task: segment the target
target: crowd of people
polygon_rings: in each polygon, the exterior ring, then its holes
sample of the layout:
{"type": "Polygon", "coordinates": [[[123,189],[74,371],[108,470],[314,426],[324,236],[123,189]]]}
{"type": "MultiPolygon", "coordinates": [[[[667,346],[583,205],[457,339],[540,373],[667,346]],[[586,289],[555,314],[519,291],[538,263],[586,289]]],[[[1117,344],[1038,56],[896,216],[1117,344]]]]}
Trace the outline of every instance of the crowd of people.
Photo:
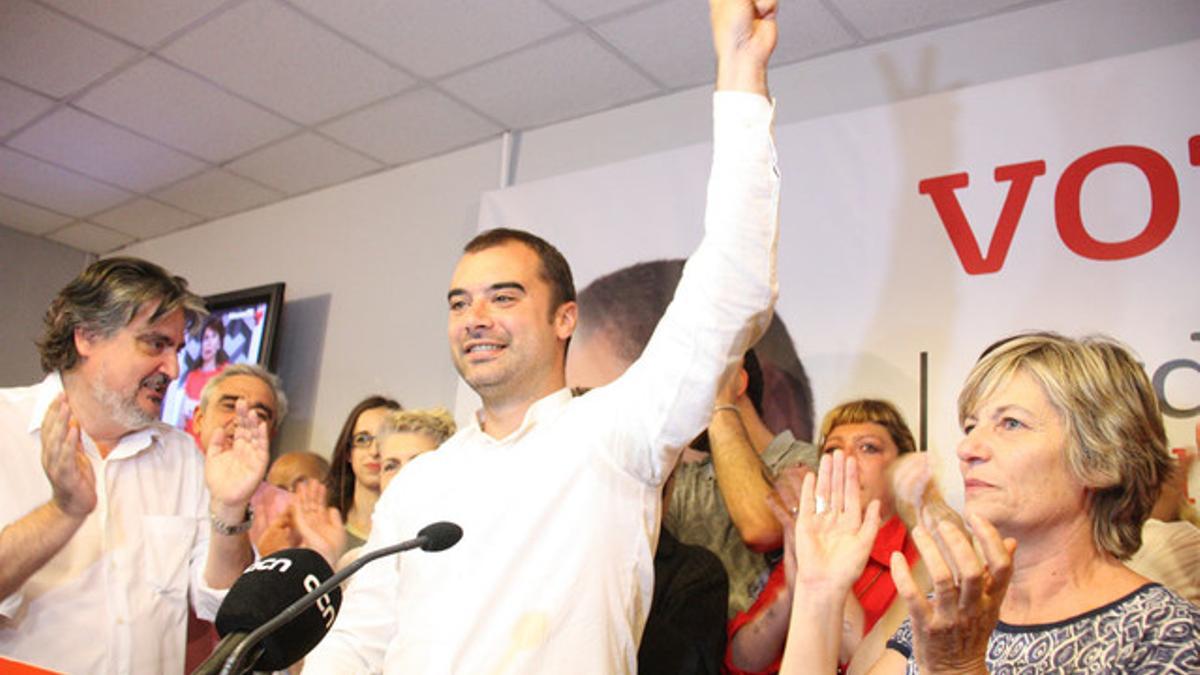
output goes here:
{"type": "Polygon", "coordinates": [[[711,0],[711,22],[717,61],[712,168],[702,242],[688,260],[647,263],[597,279],[577,295],[569,264],[549,242],[522,230],[489,229],[466,244],[448,286],[448,339],[454,367],[483,405],[461,428],[444,408],[408,409],[382,393],[365,396],[347,415],[333,448],[270,453],[289,406],[283,381],[258,365],[226,363],[220,332],[186,281],[147,261],[117,257],[94,262],[54,298],[39,346],[45,380],[0,391],[0,655],[70,673],[189,673],[217,644],[211,622],[228,588],[254,560],[288,548],[313,548],[335,569],[443,519],[462,525],[462,540],[443,552],[366,565],[348,582],[331,631],[303,661],[304,672],[521,673],[1200,672],[1200,538],[1151,383],[1130,349],[1108,338],[1022,332],[987,347],[967,377],[956,404],[962,438],[955,452],[965,499],[950,505],[897,405],[870,397],[842,402],[826,413],[812,444],[812,397],[804,377],[763,356],[773,324],[779,184],[765,71],[776,41],[774,0],[711,0]],[[158,421],[168,385],[180,375],[177,354],[189,329],[202,335],[200,358],[186,378],[194,437],[158,421]]]}

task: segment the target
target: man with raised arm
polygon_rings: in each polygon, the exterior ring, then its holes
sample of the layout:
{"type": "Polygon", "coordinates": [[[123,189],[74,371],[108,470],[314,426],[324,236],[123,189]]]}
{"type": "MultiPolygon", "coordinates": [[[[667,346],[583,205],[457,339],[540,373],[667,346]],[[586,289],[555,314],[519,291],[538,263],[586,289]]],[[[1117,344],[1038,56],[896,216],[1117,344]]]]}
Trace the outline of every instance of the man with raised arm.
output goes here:
{"type": "Polygon", "coordinates": [[[711,10],[718,69],[714,111],[714,151],[703,242],[688,263],[675,297],[641,358],[618,380],[574,399],[565,385],[564,359],[577,316],[570,268],[555,248],[529,233],[503,229],[484,232],[467,244],[450,283],[448,336],[455,367],[484,403],[476,418],[434,452],[416,458],[396,477],[377,505],[368,550],[406,539],[430,522],[447,519],[463,526],[463,540],[445,552],[412,554],[370,564],[350,583],[342,610],[330,634],[306,660],[306,672],[485,673],[628,673],[636,671],[637,648],[650,604],[662,485],[684,445],[707,425],[720,380],[768,324],[775,293],[778,179],[770,130],[773,109],[766,93],[766,65],[776,40],[775,1],[713,0],[711,10]]]}
{"type": "Polygon", "coordinates": [[[168,384],[178,375],[177,351],[183,343],[185,327],[205,314],[201,300],[187,289],[187,282],[144,260],[111,257],[92,264],[61,291],[46,314],[46,331],[39,346],[45,379],[32,387],[0,389],[0,568],[0,655],[71,673],[180,673],[184,665],[185,621],[189,596],[202,619],[214,616],[223,594],[254,557],[245,534],[249,524],[248,502],[265,471],[268,455],[266,427],[239,404],[237,425],[218,433],[206,459],[196,452],[191,436],[157,421],[168,384]],[[234,434],[231,445],[221,442],[226,433],[234,434]]]}

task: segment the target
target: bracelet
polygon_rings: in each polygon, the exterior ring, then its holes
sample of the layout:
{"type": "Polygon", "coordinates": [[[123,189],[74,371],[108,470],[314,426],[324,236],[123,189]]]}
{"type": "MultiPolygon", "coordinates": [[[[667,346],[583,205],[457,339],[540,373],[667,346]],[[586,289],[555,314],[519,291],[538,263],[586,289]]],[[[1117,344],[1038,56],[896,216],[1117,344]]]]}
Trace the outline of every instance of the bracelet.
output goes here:
{"type": "Polygon", "coordinates": [[[736,405],[730,404],[723,404],[714,406],[713,411],[714,416],[717,412],[724,411],[731,411],[740,417],[740,411],[736,405]]]}
{"type": "Polygon", "coordinates": [[[214,530],[219,534],[229,536],[241,534],[247,532],[251,526],[254,513],[252,506],[248,503],[243,521],[235,525],[230,525],[219,519],[215,513],[210,508],[210,521],[214,530]]]}

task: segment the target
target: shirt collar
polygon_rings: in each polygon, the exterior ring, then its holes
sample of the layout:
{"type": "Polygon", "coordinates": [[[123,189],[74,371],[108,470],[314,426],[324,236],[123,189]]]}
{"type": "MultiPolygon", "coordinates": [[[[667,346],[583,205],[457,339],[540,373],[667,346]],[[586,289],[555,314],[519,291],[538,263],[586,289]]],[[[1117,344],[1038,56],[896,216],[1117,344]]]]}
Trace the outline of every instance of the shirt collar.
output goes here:
{"type": "Polygon", "coordinates": [[[519,439],[540,422],[558,414],[573,398],[569,388],[564,387],[534,402],[527,410],[520,426],[510,434],[501,439],[494,439],[483,431],[481,420],[484,409],[479,409],[473,417],[472,423],[470,428],[473,433],[488,439],[497,444],[506,444],[514,442],[519,439]]]}
{"type": "Polygon", "coordinates": [[[54,399],[64,391],[60,374],[56,371],[47,374],[43,380],[37,387],[37,391],[31,416],[28,423],[27,431],[32,434],[40,431],[46,413],[54,399]]]}

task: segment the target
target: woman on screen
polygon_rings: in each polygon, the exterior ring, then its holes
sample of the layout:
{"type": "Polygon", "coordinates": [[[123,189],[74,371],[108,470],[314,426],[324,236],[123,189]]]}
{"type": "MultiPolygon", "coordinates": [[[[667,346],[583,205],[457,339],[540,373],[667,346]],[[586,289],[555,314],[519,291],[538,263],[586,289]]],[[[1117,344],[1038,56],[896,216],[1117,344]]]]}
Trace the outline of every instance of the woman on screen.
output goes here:
{"type": "Polygon", "coordinates": [[[212,315],[205,321],[201,332],[200,353],[191,366],[183,382],[184,401],[181,412],[186,419],[186,430],[191,431],[193,413],[205,385],[229,363],[230,359],[224,348],[226,329],[221,316],[212,315]]]}

